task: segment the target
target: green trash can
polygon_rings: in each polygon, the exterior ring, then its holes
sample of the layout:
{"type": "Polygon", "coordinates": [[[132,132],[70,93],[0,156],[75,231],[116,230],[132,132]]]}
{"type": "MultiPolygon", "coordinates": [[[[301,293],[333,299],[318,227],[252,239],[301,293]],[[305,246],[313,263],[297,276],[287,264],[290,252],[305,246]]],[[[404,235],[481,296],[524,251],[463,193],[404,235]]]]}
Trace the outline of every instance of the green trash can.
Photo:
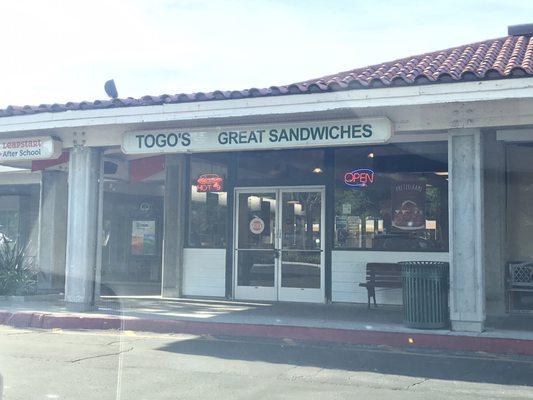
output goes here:
{"type": "Polygon", "coordinates": [[[410,261],[408,262],[400,262],[402,269],[402,279],[404,314],[404,323],[409,327],[423,329],[435,329],[449,327],[448,289],[449,287],[449,264],[446,262],[422,261],[410,261]]]}

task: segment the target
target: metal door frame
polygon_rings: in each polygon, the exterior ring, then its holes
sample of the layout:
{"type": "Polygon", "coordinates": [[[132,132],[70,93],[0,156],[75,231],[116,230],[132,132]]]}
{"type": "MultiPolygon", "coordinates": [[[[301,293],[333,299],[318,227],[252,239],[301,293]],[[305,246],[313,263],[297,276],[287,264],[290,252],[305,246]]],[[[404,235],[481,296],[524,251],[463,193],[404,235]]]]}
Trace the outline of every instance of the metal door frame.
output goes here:
{"type": "Polygon", "coordinates": [[[315,185],[311,186],[272,186],[234,187],[233,224],[233,247],[232,251],[233,277],[233,298],[240,300],[275,301],[306,302],[323,303],[326,301],[325,294],[325,255],[326,251],[325,234],[325,211],[326,187],[323,185],[315,185]],[[320,289],[292,288],[281,288],[281,278],[282,212],[281,201],[283,193],[289,192],[318,192],[321,196],[321,228],[320,237],[321,243],[320,250],[321,254],[320,281],[320,289]],[[257,296],[238,296],[238,287],[241,287],[241,293],[246,286],[238,286],[238,242],[239,194],[243,194],[265,193],[274,193],[276,200],[276,212],[275,219],[276,223],[274,247],[275,251],[280,251],[280,257],[275,258],[274,285],[272,288],[268,287],[263,288],[257,288],[250,291],[250,294],[257,294],[257,296]],[[271,296],[267,293],[272,291],[271,296]]]}
{"type": "Polygon", "coordinates": [[[316,289],[312,288],[292,288],[282,287],[281,282],[281,278],[282,268],[281,264],[283,260],[282,236],[282,225],[283,211],[282,202],[280,201],[278,208],[280,225],[277,237],[278,241],[277,247],[281,253],[277,264],[279,280],[277,287],[278,301],[301,302],[325,303],[325,210],[325,187],[279,187],[279,196],[281,201],[284,193],[312,192],[320,194],[321,201],[320,220],[320,288],[316,289]]]}
{"type": "MultiPolygon", "coordinates": [[[[278,190],[274,187],[236,187],[234,190],[234,209],[233,232],[233,252],[232,256],[233,262],[233,296],[235,299],[246,300],[271,301],[277,301],[278,297],[277,290],[277,262],[275,257],[274,266],[274,285],[271,287],[257,287],[252,290],[250,286],[238,286],[238,241],[239,237],[238,233],[239,205],[239,194],[273,193],[276,199],[276,206],[275,225],[277,230],[279,221],[278,208],[278,190]],[[238,296],[239,287],[243,293],[238,296]]],[[[274,247],[273,252],[276,248],[277,232],[274,232],[274,247]]],[[[271,251],[264,249],[251,250],[254,251],[271,251]]]]}

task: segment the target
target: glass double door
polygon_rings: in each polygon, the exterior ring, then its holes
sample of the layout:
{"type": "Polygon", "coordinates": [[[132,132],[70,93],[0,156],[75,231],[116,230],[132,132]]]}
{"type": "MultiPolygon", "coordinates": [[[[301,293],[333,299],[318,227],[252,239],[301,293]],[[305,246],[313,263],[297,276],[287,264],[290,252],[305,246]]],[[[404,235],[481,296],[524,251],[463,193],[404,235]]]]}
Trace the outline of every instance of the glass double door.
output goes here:
{"type": "Polygon", "coordinates": [[[253,189],[235,189],[236,209],[234,254],[235,278],[235,297],[239,299],[277,301],[324,302],[324,188],[255,188],[253,189]]]}

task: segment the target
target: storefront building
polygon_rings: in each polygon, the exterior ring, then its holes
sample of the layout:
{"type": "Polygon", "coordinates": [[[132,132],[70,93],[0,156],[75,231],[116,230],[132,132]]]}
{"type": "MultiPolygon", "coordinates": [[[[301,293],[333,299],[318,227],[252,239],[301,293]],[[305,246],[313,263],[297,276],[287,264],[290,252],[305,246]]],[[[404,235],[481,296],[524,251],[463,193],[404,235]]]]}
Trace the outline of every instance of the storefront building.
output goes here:
{"type": "MultiPolygon", "coordinates": [[[[130,99],[6,108],[0,112],[1,164],[24,169],[0,173],[0,222],[3,236],[23,238],[19,243],[31,242],[40,272],[40,291],[65,290],[66,303],[76,310],[93,307],[100,294],[215,297],[240,300],[367,303],[367,290],[357,284],[365,281],[367,263],[427,260],[450,262],[450,304],[452,329],[482,331],[486,316],[533,310],[533,296],[527,289],[533,278],[527,262],[533,260],[533,249],[529,244],[533,229],[533,171],[529,161],[533,155],[533,31],[530,26],[510,36],[372,66],[292,85],[242,91],[168,95],[130,99]],[[518,265],[523,290],[509,290],[510,264],[518,265]]],[[[401,304],[401,290],[378,291],[378,304],[401,304]]]]}

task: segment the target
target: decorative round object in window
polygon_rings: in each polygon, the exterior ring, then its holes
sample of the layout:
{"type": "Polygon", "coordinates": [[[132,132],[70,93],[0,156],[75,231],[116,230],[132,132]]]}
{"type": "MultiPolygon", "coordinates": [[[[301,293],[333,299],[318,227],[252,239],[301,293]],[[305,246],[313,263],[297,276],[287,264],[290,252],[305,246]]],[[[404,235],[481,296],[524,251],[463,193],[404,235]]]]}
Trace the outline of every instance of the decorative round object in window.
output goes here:
{"type": "Polygon", "coordinates": [[[249,226],[250,230],[253,234],[259,235],[260,234],[264,231],[265,227],[265,223],[264,223],[263,219],[260,218],[256,216],[255,217],[251,219],[249,226]]]}
{"type": "Polygon", "coordinates": [[[142,202],[141,204],[140,202],[139,209],[142,211],[150,211],[152,207],[150,203],[146,202],[142,202]]]}

